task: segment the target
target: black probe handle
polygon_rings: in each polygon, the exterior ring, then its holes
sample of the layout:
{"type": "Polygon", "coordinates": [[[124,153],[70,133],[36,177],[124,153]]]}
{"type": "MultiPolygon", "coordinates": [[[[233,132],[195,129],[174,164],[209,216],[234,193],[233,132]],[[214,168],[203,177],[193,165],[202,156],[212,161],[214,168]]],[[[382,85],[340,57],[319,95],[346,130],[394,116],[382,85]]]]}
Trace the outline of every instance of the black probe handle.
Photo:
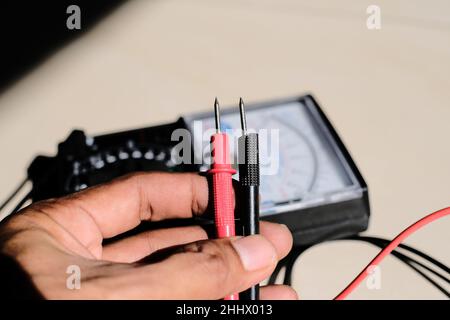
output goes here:
{"type": "MultiPolygon", "coordinates": [[[[245,214],[242,215],[243,235],[246,236],[252,235],[259,234],[259,186],[241,186],[241,209],[245,214]]],[[[255,285],[240,294],[240,300],[259,300],[259,285],[255,285]]]]}
{"type": "Polygon", "coordinates": [[[243,228],[245,236],[259,234],[259,186],[242,186],[241,194],[242,198],[242,210],[247,213],[243,218],[243,228]]]}
{"type": "MultiPolygon", "coordinates": [[[[242,231],[244,236],[259,234],[259,187],[260,183],[259,160],[258,133],[248,133],[239,138],[239,190],[240,194],[239,199],[240,209],[240,215],[242,226],[242,231]]],[[[240,294],[240,300],[259,300],[259,285],[256,285],[241,293],[240,294]]]]}

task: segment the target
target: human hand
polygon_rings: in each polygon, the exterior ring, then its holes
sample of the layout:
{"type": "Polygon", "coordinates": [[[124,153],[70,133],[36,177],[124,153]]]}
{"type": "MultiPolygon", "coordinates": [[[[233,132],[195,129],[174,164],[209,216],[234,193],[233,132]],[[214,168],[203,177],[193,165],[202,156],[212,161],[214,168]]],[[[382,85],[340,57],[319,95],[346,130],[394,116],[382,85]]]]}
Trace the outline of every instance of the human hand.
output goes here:
{"type": "MultiPolygon", "coordinates": [[[[111,182],[63,198],[38,202],[26,208],[3,224],[0,229],[0,251],[16,260],[29,276],[36,287],[45,298],[54,299],[220,299],[231,293],[241,292],[267,278],[273,271],[278,261],[290,251],[292,244],[291,234],[285,226],[261,221],[261,235],[223,239],[208,240],[206,232],[199,226],[184,227],[146,231],[106,245],[102,244],[103,240],[121,234],[138,226],[141,221],[158,221],[175,218],[187,218],[204,213],[208,203],[208,188],[206,178],[193,174],[139,173],[117,179],[111,182]],[[81,274],[81,289],[69,290],[66,285],[67,267],[72,265],[80,266],[81,274]],[[178,246],[162,259],[152,263],[148,262],[156,251],[178,246]]],[[[296,299],[296,292],[288,286],[267,286],[261,288],[261,299],[296,299]]]]}

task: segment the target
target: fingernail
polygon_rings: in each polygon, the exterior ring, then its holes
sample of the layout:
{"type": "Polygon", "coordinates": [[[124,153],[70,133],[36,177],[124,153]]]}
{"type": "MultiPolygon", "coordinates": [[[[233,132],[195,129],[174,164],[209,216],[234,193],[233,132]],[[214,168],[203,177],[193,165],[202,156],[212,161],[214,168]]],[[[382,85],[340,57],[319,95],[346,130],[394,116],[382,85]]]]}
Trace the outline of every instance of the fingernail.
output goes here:
{"type": "Polygon", "coordinates": [[[264,268],[269,266],[275,263],[277,255],[275,249],[271,243],[263,237],[259,235],[255,235],[236,239],[232,244],[239,256],[243,265],[244,269],[248,271],[252,271],[264,268]]]}

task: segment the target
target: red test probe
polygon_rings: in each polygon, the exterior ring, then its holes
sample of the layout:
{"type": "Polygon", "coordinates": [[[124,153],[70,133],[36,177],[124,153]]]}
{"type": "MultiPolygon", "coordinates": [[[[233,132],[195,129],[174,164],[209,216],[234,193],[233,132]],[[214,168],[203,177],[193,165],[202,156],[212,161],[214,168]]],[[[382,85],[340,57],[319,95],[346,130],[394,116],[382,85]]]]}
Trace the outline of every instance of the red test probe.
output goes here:
{"type": "MultiPolygon", "coordinates": [[[[216,97],[214,107],[215,115],[216,133],[211,136],[211,156],[212,162],[211,169],[207,172],[212,175],[213,183],[213,195],[216,231],[218,238],[225,238],[235,236],[234,201],[233,197],[232,176],[236,171],[231,167],[229,149],[228,135],[225,133],[221,133],[220,126],[220,112],[217,98],[216,97]]],[[[239,300],[239,295],[236,293],[223,298],[226,300],[239,300]]]]}

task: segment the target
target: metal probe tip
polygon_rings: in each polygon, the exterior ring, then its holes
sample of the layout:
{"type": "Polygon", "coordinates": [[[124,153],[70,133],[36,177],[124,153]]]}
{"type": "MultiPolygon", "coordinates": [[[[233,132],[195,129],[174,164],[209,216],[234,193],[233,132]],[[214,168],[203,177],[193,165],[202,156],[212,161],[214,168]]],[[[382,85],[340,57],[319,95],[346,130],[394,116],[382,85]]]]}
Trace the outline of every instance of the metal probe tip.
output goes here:
{"type": "Polygon", "coordinates": [[[219,103],[217,98],[216,96],[214,104],[215,120],[215,124],[217,133],[219,133],[221,132],[220,125],[220,110],[219,103]]]}
{"type": "Polygon", "coordinates": [[[245,111],[244,107],[244,103],[242,97],[241,97],[239,101],[240,116],[241,120],[241,124],[242,130],[244,135],[247,134],[247,127],[245,111]]]}

